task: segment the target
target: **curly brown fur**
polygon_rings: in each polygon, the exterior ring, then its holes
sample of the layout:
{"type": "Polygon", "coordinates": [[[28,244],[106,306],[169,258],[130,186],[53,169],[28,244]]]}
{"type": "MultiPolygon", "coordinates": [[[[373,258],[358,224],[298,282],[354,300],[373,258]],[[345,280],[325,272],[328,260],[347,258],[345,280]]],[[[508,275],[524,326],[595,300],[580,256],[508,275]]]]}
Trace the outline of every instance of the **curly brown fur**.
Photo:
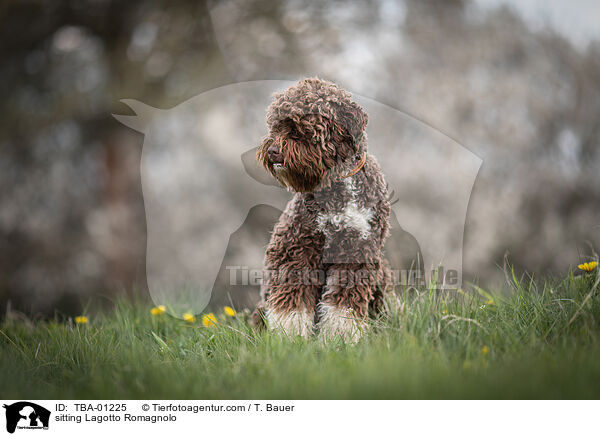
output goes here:
{"type": "Polygon", "coordinates": [[[267,111],[268,134],[262,141],[257,153],[257,159],[280,183],[295,193],[275,227],[265,255],[265,271],[261,288],[261,300],[254,319],[266,319],[269,328],[282,330],[289,335],[309,336],[316,327],[325,339],[340,335],[347,340],[356,341],[366,326],[369,309],[376,312],[380,309],[384,289],[389,285],[390,275],[383,258],[383,245],[388,234],[390,207],[386,185],[381,170],[374,157],[367,154],[366,127],[369,117],[351,98],[350,94],[332,83],[315,78],[303,80],[277,95],[267,111]],[[359,168],[355,174],[347,176],[359,168]]]}

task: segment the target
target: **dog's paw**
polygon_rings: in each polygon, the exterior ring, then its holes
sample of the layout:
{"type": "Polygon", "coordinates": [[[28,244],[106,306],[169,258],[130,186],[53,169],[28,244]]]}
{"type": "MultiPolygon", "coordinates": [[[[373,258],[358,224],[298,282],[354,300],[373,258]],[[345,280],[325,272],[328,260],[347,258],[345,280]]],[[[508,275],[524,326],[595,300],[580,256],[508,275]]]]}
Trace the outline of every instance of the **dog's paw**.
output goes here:
{"type": "Polygon", "coordinates": [[[273,309],[268,309],[266,313],[266,319],[269,330],[278,331],[289,337],[300,336],[307,338],[311,336],[313,332],[313,328],[314,314],[305,309],[306,310],[300,310],[287,312],[283,312],[273,309]]]}
{"type": "Polygon", "coordinates": [[[363,319],[356,317],[352,309],[344,308],[321,302],[318,307],[319,315],[319,320],[317,327],[320,335],[326,341],[339,337],[348,343],[357,343],[360,339],[368,327],[367,322],[363,319]]]}

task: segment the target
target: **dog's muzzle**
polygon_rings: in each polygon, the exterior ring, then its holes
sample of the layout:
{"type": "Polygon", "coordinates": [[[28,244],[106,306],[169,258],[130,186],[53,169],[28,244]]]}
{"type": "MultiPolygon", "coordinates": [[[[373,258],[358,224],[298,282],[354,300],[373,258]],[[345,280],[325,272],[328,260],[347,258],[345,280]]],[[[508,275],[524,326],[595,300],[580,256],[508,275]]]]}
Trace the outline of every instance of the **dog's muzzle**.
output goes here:
{"type": "Polygon", "coordinates": [[[269,161],[275,170],[278,170],[283,169],[284,160],[283,157],[279,151],[279,150],[276,145],[272,145],[267,149],[268,157],[269,161]]]}

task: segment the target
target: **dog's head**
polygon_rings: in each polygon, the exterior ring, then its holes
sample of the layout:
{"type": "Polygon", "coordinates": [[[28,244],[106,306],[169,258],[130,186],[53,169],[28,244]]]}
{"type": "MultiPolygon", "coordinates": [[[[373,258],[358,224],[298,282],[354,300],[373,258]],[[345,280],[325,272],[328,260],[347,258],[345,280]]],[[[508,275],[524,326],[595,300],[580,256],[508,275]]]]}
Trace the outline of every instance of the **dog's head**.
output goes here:
{"type": "Polygon", "coordinates": [[[270,132],[262,141],[257,153],[257,159],[279,182],[297,192],[310,192],[339,178],[358,164],[366,151],[366,138],[365,129],[369,118],[361,107],[351,99],[351,94],[332,83],[315,78],[302,80],[281,93],[277,94],[267,111],[267,124],[270,132]]]}

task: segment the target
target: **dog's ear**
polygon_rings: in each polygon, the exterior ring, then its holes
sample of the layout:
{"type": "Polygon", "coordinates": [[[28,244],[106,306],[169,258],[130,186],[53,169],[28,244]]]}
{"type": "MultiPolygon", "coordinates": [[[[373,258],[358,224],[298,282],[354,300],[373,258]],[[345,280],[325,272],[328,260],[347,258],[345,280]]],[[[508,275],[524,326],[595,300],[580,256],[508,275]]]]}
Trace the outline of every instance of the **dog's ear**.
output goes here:
{"type": "Polygon", "coordinates": [[[368,115],[355,101],[351,101],[342,106],[338,114],[342,125],[348,130],[356,146],[361,143],[365,135],[365,131],[368,121],[368,115]]]}
{"type": "Polygon", "coordinates": [[[336,109],[336,122],[334,123],[334,134],[340,144],[345,145],[336,149],[338,157],[345,161],[347,158],[351,157],[361,150],[364,151],[366,145],[364,141],[366,126],[368,122],[368,116],[364,110],[356,103],[352,101],[348,101],[336,109]]]}

